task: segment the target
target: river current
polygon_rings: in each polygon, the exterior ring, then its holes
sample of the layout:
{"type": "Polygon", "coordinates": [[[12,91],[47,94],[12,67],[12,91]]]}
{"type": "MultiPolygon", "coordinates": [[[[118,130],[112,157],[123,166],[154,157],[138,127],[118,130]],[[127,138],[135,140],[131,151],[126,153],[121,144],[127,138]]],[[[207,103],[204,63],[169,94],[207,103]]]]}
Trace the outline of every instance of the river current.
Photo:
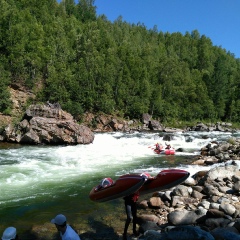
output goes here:
{"type": "Polygon", "coordinates": [[[21,231],[31,229],[32,225],[43,224],[50,221],[56,214],[61,213],[65,214],[70,221],[80,221],[88,224],[90,220],[97,216],[100,222],[104,217],[104,214],[122,207],[122,200],[119,199],[104,203],[98,203],[92,202],[89,198],[89,193],[92,188],[98,184],[103,177],[110,177],[114,180],[123,174],[130,173],[148,172],[153,176],[163,169],[170,168],[177,168],[186,170],[193,174],[198,171],[211,168],[207,167],[194,166],[188,163],[188,159],[200,154],[201,147],[205,146],[212,141],[224,141],[231,137],[240,137],[240,132],[235,133],[207,132],[189,132],[185,133],[179,132],[173,134],[173,139],[170,143],[175,149],[182,148],[184,152],[178,152],[174,155],[169,156],[165,155],[158,155],[153,152],[152,148],[156,142],[166,143],[162,141],[163,133],[140,133],[136,132],[131,134],[125,133],[96,133],[93,143],[88,145],[66,146],[27,146],[11,144],[0,144],[0,235],[6,227],[11,225],[21,229],[21,231]]]}

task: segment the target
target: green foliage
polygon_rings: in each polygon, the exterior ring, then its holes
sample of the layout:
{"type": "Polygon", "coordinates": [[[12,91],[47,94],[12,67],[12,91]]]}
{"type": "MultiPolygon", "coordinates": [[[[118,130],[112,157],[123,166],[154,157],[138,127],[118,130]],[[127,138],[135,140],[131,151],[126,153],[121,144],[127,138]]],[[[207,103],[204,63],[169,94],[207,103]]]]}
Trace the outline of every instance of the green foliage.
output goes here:
{"type": "Polygon", "coordinates": [[[226,141],[229,143],[233,145],[237,144],[236,143],[236,139],[234,138],[230,138],[226,141]]]}
{"type": "Polygon", "coordinates": [[[0,95],[0,112],[4,113],[2,114],[10,115],[11,111],[12,103],[10,99],[10,93],[8,87],[8,86],[10,83],[10,79],[9,74],[10,76],[9,72],[5,71],[0,64],[0,90],[1,88],[0,95]]]}
{"type": "Polygon", "coordinates": [[[206,120],[213,121],[218,120],[240,122],[240,61],[232,54],[221,48],[214,46],[209,38],[195,30],[184,35],[178,32],[170,34],[158,31],[156,26],[152,29],[148,29],[142,24],[130,24],[124,21],[121,16],[113,22],[108,21],[105,15],[97,16],[93,0],[64,0],[59,3],[54,0],[13,0],[9,1],[0,0],[0,85],[1,89],[0,98],[0,112],[10,113],[11,104],[7,87],[14,82],[21,83],[37,94],[35,101],[47,102],[59,102],[63,109],[73,114],[77,119],[81,119],[81,114],[87,111],[102,112],[109,114],[118,113],[122,116],[128,116],[132,118],[140,118],[143,113],[148,113],[164,122],[180,123],[206,120]]]}

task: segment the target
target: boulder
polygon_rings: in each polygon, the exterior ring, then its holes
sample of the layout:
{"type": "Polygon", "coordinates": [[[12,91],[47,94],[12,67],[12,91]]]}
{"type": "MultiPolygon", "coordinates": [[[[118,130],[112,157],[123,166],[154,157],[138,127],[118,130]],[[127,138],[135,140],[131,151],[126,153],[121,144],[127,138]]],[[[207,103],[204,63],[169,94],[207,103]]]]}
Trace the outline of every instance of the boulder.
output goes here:
{"type": "Polygon", "coordinates": [[[14,127],[10,126],[6,127],[3,135],[4,137],[4,141],[9,141],[18,143],[23,144],[40,144],[59,145],[68,144],[66,145],[84,144],[88,144],[93,142],[94,138],[94,134],[88,127],[81,125],[76,122],[71,114],[66,112],[62,110],[59,104],[52,104],[48,103],[47,105],[40,104],[34,105],[30,105],[28,109],[27,109],[21,122],[14,127]]]}

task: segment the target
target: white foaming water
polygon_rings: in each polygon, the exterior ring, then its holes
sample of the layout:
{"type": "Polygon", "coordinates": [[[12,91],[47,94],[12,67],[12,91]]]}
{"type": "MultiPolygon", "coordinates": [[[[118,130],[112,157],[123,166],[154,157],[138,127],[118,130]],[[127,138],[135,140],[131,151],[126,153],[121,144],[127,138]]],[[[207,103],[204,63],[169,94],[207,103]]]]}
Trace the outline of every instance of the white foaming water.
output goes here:
{"type": "MultiPolygon", "coordinates": [[[[66,146],[51,147],[37,146],[32,147],[28,146],[24,146],[16,149],[0,149],[0,205],[12,201],[21,201],[21,199],[34,198],[41,195],[47,195],[59,190],[60,186],[68,185],[75,181],[83,180],[86,181],[93,179],[97,176],[101,177],[108,176],[116,176],[129,171],[139,172],[144,171],[156,174],[164,168],[158,164],[146,165],[148,159],[156,158],[156,162],[164,158],[164,155],[158,155],[154,154],[151,148],[158,142],[165,144],[162,137],[155,133],[135,133],[131,134],[117,133],[105,133],[103,134],[95,134],[95,138],[93,143],[88,145],[66,146]]],[[[215,133],[194,133],[185,134],[181,133],[174,134],[173,140],[171,140],[171,144],[175,149],[182,148],[184,152],[176,152],[176,156],[197,155],[202,147],[215,140],[227,138],[231,134],[215,133]],[[203,139],[204,135],[209,135],[203,139]]],[[[187,170],[192,174],[203,168],[198,166],[179,166],[178,168],[187,170]]]]}

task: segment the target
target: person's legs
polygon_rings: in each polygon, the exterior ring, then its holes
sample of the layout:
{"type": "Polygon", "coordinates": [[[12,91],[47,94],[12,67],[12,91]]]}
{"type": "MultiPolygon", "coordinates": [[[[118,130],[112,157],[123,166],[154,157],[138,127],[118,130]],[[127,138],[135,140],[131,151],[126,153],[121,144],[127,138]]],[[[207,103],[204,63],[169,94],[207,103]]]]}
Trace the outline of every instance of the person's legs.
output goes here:
{"type": "Polygon", "coordinates": [[[137,219],[137,205],[135,202],[133,205],[132,203],[131,209],[133,220],[133,231],[134,235],[137,235],[138,233],[136,229],[137,219]]]}
{"type": "Polygon", "coordinates": [[[132,219],[133,219],[131,205],[129,204],[125,204],[125,208],[127,216],[127,218],[125,224],[123,236],[124,238],[122,239],[126,239],[127,235],[127,231],[132,219]]]}

